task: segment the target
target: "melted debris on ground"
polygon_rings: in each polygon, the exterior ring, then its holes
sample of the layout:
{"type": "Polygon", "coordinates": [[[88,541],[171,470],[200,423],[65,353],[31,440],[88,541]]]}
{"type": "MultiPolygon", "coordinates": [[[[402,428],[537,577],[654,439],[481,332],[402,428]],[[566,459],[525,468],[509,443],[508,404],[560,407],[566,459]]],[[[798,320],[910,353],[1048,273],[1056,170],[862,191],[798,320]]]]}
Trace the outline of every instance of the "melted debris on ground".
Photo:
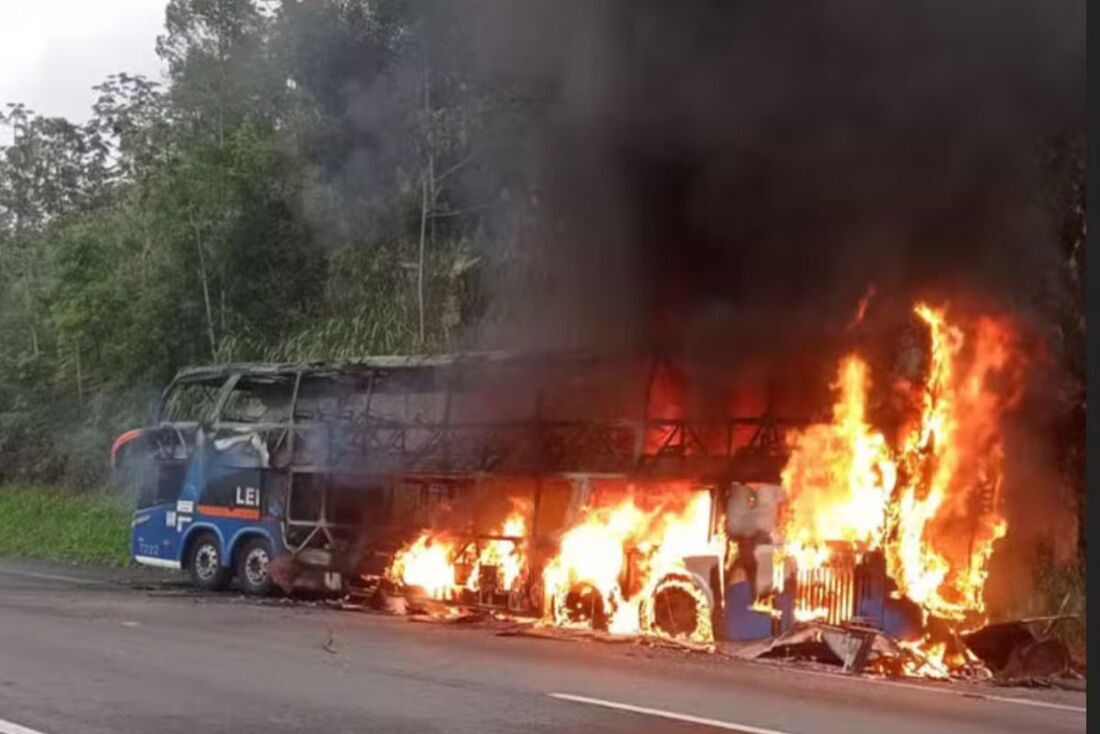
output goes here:
{"type": "Polygon", "coordinates": [[[1054,623],[1070,617],[1045,617],[990,624],[975,631],[961,635],[952,631],[944,637],[947,653],[953,660],[950,670],[932,659],[915,645],[898,640],[875,628],[856,624],[831,625],[820,622],[799,623],[782,635],[751,643],[721,643],[721,652],[730,657],[749,660],[769,660],[816,667],[840,668],[845,673],[900,677],[911,676],[955,680],[988,681],[1001,686],[1060,687],[1079,690],[1084,679],[1084,667],[1076,665],[1062,640],[1054,634],[1054,623]]]}
{"type": "MultiPolygon", "coordinates": [[[[691,653],[717,654],[720,658],[757,661],[858,675],[901,678],[920,670],[922,677],[958,681],[987,681],[994,685],[1009,687],[1051,688],[1080,691],[1085,690],[1085,666],[1075,662],[1056,632],[1060,623],[1080,620],[1067,614],[994,623],[963,635],[950,630],[949,642],[955,647],[956,660],[965,660],[942,674],[915,645],[907,644],[857,620],[836,626],[817,621],[799,623],[783,634],[753,642],[719,641],[709,645],[650,635],[619,636],[591,629],[554,627],[532,618],[517,617],[506,612],[472,608],[404,594],[379,583],[344,597],[279,596],[260,602],[273,605],[316,606],[351,612],[373,612],[405,617],[412,623],[474,626],[494,631],[497,636],[514,636],[563,641],[586,641],[617,645],[633,645],[691,653]]],[[[161,587],[161,594],[172,595],[179,592],[161,587]]]]}

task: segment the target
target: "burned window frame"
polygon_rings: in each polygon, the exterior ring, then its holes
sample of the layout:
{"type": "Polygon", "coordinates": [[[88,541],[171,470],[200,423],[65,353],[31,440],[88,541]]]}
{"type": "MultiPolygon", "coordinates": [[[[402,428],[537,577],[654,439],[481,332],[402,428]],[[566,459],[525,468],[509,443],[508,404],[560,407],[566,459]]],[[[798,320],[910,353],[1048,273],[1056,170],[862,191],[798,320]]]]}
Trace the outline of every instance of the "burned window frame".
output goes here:
{"type": "Polygon", "coordinates": [[[232,374],[225,384],[214,413],[213,421],[214,425],[221,425],[257,428],[277,426],[286,426],[292,424],[301,372],[297,371],[276,372],[268,374],[243,371],[232,374]],[[288,388],[286,404],[283,409],[283,417],[279,420],[271,420],[264,416],[262,420],[248,421],[226,416],[226,410],[234,394],[238,393],[242,382],[250,382],[274,384],[282,383],[288,388]]]}
{"type": "Polygon", "coordinates": [[[175,380],[167,387],[162,395],[157,413],[157,424],[196,425],[213,420],[223,400],[223,394],[227,385],[233,378],[229,375],[211,375],[185,378],[175,380]],[[182,392],[197,387],[208,391],[210,399],[207,405],[195,416],[179,417],[173,414],[173,402],[182,392]]]}
{"type": "Polygon", "coordinates": [[[305,369],[298,373],[298,380],[291,412],[292,420],[296,426],[308,426],[321,424],[354,423],[360,422],[368,417],[375,376],[373,372],[365,375],[359,375],[337,371],[327,371],[305,369]],[[303,408],[313,399],[312,393],[317,386],[326,384],[331,386],[330,397],[338,403],[347,403],[352,400],[351,410],[340,410],[327,415],[324,411],[307,411],[303,408]],[[355,402],[360,400],[361,395],[363,402],[362,406],[356,406],[355,402]]]}

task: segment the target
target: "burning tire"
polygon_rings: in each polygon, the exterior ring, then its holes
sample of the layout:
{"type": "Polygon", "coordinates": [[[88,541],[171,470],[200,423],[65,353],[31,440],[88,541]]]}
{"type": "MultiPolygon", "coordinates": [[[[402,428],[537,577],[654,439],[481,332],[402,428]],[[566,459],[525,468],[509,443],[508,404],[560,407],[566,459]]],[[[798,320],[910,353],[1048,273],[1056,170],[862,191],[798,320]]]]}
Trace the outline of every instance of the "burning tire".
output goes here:
{"type": "Polygon", "coordinates": [[[553,613],[555,621],[563,626],[580,627],[589,627],[595,630],[607,631],[608,627],[608,617],[604,597],[598,589],[590,583],[582,582],[571,587],[563,594],[557,594],[553,600],[553,613]]]}
{"type": "Polygon", "coordinates": [[[704,643],[713,641],[713,626],[712,621],[713,597],[708,585],[692,573],[683,572],[665,575],[654,587],[653,592],[643,605],[641,612],[643,628],[650,633],[672,638],[704,643]]]}

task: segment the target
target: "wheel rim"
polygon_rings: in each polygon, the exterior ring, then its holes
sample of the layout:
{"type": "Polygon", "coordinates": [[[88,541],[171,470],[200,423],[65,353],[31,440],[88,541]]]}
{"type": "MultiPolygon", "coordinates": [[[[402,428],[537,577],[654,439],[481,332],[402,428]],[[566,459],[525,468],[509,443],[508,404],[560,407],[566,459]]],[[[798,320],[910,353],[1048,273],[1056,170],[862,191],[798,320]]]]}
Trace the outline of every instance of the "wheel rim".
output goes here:
{"type": "Polygon", "coordinates": [[[196,553],[194,562],[196,574],[203,580],[208,580],[214,577],[217,572],[219,563],[217,547],[210,543],[204,543],[198,549],[196,553]]]}
{"type": "Polygon", "coordinates": [[[269,561],[269,557],[267,551],[263,548],[253,548],[247,555],[245,560],[244,569],[247,580],[251,585],[259,586],[265,583],[268,577],[267,569],[269,561]]]}

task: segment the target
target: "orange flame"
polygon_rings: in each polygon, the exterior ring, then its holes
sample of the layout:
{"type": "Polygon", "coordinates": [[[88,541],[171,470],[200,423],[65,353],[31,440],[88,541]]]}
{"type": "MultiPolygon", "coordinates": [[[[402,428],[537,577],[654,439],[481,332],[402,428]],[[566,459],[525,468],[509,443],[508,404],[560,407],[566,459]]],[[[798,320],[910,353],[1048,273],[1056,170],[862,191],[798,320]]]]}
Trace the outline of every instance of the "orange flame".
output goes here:
{"type": "Polygon", "coordinates": [[[833,386],[839,393],[831,423],[813,425],[804,431],[789,434],[788,441],[792,448],[791,456],[782,474],[782,481],[790,496],[786,510],[785,537],[789,550],[809,546],[821,549],[820,542],[828,540],[843,540],[863,543],[875,548],[881,540],[887,507],[897,479],[897,468],[883,435],[869,427],[866,417],[866,399],[870,384],[868,366],[858,357],[853,355],[842,359],[837,380],[833,386]]]}
{"type": "MultiPolygon", "coordinates": [[[[858,548],[885,550],[888,572],[901,592],[933,614],[958,620],[984,614],[983,590],[994,545],[1008,530],[1000,508],[1004,458],[999,419],[1018,399],[1023,359],[1015,345],[1015,332],[1003,321],[985,316],[963,326],[948,321],[946,309],[920,303],[913,311],[928,329],[930,349],[916,417],[895,447],[867,419],[867,401],[871,386],[868,366],[857,354],[842,358],[834,387],[837,397],[830,423],[817,424],[790,436],[791,455],[782,475],[789,497],[783,525],[784,544],[779,556],[791,559],[801,568],[813,568],[829,561],[828,542],[844,541],[858,548]]],[[[943,667],[933,653],[928,671],[943,667]]]]}
{"type": "Polygon", "coordinates": [[[710,642],[713,638],[705,595],[690,582],[684,560],[687,556],[713,554],[718,542],[709,536],[711,499],[707,491],[681,491],[663,494],[648,507],[642,505],[643,498],[632,493],[617,502],[591,504],[583,510],[582,518],[561,536],[558,553],[544,568],[543,581],[548,603],[549,622],[568,627],[573,623],[564,613],[567,596],[581,586],[597,590],[607,619],[607,630],[613,634],[635,634],[641,632],[654,632],[652,611],[645,606],[660,586],[673,586],[694,597],[697,607],[696,626],[687,636],[699,642],[710,642]],[[635,581],[624,589],[624,578],[633,574],[635,581]]]}
{"type": "Polygon", "coordinates": [[[455,545],[452,540],[436,536],[426,531],[396,554],[390,570],[390,576],[408,586],[422,588],[427,595],[434,598],[443,598],[455,581],[455,570],[452,558],[454,553],[455,545]]]}
{"type": "Polygon", "coordinates": [[[846,330],[850,331],[858,327],[862,324],[871,301],[877,292],[876,286],[872,282],[864,294],[859,300],[856,312],[851,321],[846,325],[846,330]]]}
{"type": "MultiPolygon", "coordinates": [[[[466,587],[477,591],[481,566],[492,566],[498,568],[500,575],[500,589],[510,590],[514,589],[523,569],[525,558],[519,546],[515,541],[497,538],[488,541],[481,550],[474,564],[466,587]]],[[[523,538],[527,535],[526,511],[516,510],[504,521],[499,530],[499,535],[505,538],[523,538]]]]}
{"type": "Polygon", "coordinates": [[[465,544],[446,532],[425,530],[396,553],[387,574],[390,578],[408,587],[419,587],[432,599],[452,599],[458,590],[456,565],[462,555],[472,555],[469,575],[464,587],[472,591],[478,590],[481,568],[491,566],[497,569],[500,590],[509,591],[516,589],[525,565],[525,555],[520,540],[526,537],[529,506],[515,499],[513,511],[494,532],[495,537],[478,544],[476,551],[471,552],[469,544],[465,544]]]}
{"type": "MultiPolygon", "coordinates": [[[[984,614],[983,590],[995,544],[1008,530],[1000,508],[1005,461],[999,419],[1018,400],[1024,362],[1009,323],[990,317],[948,320],[946,308],[920,303],[913,312],[928,331],[928,357],[906,427],[893,443],[873,425],[869,409],[872,384],[870,364],[857,354],[847,355],[839,362],[831,420],[787,435],[791,452],[781,478],[789,496],[781,520],[782,542],[777,554],[775,588],[781,590],[792,568],[805,572],[831,563],[836,549],[881,550],[898,591],[938,617],[974,621],[984,614]]],[[[711,532],[711,494],[680,483],[668,483],[657,491],[635,492],[631,485],[611,498],[596,496],[561,536],[557,552],[542,568],[548,622],[559,625],[590,624],[592,620],[569,617],[577,599],[600,609],[606,629],[613,634],[670,634],[658,622],[653,599],[662,593],[693,601],[696,623],[681,629],[689,640],[711,642],[708,584],[695,582],[685,558],[722,554],[725,539],[711,532]]],[[[452,537],[426,531],[396,555],[391,576],[441,599],[454,591],[456,555],[465,547],[452,537]]],[[[477,589],[480,565],[496,566],[506,590],[518,586],[527,560],[519,543],[494,539],[480,545],[466,589],[477,589]]],[[[958,656],[946,656],[942,645],[925,640],[908,646],[920,659],[908,667],[910,674],[943,675],[958,656]]],[[[527,533],[527,513],[516,511],[501,525],[500,536],[521,537],[527,533]]],[[[808,602],[794,611],[798,620],[829,617],[829,610],[808,602]]],[[[753,607],[774,612],[763,599],[753,607]]]]}
{"type": "Polygon", "coordinates": [[[945,310],[919,304],[914,311],[930,330],[931,352],[920,420],[902,445],[901,462],[907,480],[899,496],[895,513],[897,541],[887,551],[888,568],[901,592],[940,616],[963,619],[968,613],[984,613],[983,589],[994,544],[1008,530],[1000,508],[1004,456],[999,427],[1000,416],[1018,400],[1020,354],[1013,348],[1014,334],[1008,326],[987,316],[976,320],[969,350],[964,330],[947,322],[945,310]],[[993,389],[991,384],[1010,367],[1009,395],[993,389]]]}

